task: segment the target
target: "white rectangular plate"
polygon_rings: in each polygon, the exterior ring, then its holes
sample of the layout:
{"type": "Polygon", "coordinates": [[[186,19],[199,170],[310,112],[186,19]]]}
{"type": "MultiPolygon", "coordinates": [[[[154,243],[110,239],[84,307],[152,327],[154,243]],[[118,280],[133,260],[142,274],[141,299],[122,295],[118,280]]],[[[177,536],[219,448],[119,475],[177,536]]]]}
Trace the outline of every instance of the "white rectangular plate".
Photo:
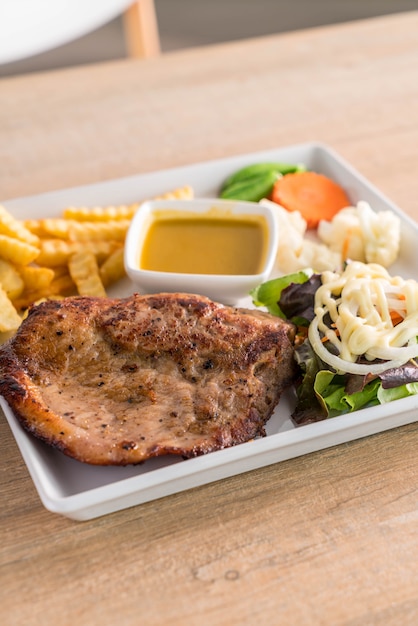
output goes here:
{"type": "MultiPolygon", "coordinates": [[[[418,419],[418,396],[407,398],[385,405],[362,410],[351,414],[296,428],[290,418],[293,400],[291,393],[284,395],[267,426],[267,437],[189,460],[170,458],[153,459],[139,466],[119,467],[96,467],[77,462],[37,440],[23,430],[3,398],[0,402],[43,504],[49,510],[77,520],[89,519],[224,478],[413,422],[418,419]]],[[[347,163],[323,144],[310,143],[203,163],[10,201],[3,204],[18,218],[57,216],[67,206],[91,206],[130,203],[155,196],[185,184],[192,185],[196,197],[216,197],[222,182],[228,175],[247,164],[271,160],[306,164],[308,168],[326,174],[341,184],[347,191],[353,203],[366,199],[375,211],[390,210],[400,216],[402,227],[402,248],[400,258],[390,271],[406,278],[416,276],[418,266],[417,225],[405,215],[347,163]]],[[[127,295],[133,291],[132,285],[127,281],[111,295],[127,295]]]]}

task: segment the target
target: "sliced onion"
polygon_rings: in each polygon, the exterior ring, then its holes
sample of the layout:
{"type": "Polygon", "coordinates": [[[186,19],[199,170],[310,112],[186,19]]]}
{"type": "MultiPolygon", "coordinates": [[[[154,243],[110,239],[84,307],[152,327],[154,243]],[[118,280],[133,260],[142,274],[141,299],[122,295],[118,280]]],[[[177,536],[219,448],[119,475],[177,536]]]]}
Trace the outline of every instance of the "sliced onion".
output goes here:
{"type": "Polygon", "coordinates": [[[388,352],[392,353],[391,354],[392,358],[396,359],[397,358],[402,360],[405,364],[408,360],[416,358],[418,355],[418,345],[416,343],[410,346],[398,347],[384,348],[374,347],[369,350],[368,353],[375,358],[382,359],[387,359],[388,352]]]}
{"type": "MultiPolygon", "coordinates": [[[[398,367],[404,364],[413,357],[408,353],[402,358],[395,360],[391,360],[380,363],[361,364],[344,360],[328,351],[321,340],[318,328],[318,319],[316,316],[309,326],[308,336],[311,344],[314,351],[321,360],[329,365],[338,372],[343,372],[361,375],[372,374],[376,375],[393,368],[398,367]]],[[[404,349],[414,348],[415,352],[414,356],[418,356],[418,344],[404,349]]]]}

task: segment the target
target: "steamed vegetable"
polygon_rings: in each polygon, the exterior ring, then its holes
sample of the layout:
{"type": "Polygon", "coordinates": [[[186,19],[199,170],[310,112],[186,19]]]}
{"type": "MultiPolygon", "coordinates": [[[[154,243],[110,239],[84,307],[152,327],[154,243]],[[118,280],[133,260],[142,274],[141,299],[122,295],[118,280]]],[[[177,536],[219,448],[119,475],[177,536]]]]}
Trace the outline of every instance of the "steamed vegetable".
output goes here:
{"type": "Polygon", "coordinates": [[[258,202],[261,199],[269,196],[273,188],[275,182],[284,175],[295,172],[305,171],[305,166],[301,164],[292,164],[272,162],[250,164],[244,167],[235,172],[226,179],[221,187],[220,197],[224,199],[233,199],[258,202]]]}
{"type": "Polygon", "coordinates": [[[223,188],[224,189],[238,182],[247,181],[252,178],[273,172],[277,175],[284,175],[289,173],[293,173],[297,171],[305,171],[306,167],[302,164],[291,164],[279,162],[263,162],[249,165],[242,168],[232,174],[224,181],[223,188]]]}
{"type": "Polygon", "coordinates": [[[359,201],[357,205],[344,208],[330,221],[321,221],[318,226],[318,236],[323,243],[327,244],[331,251],[340,253],[343,260],[351,259],[369,263],[377,263],[386,267],[392,264],[397,258],[400,247],[400,218],[390,210],[375,212],[366,201],[359,201]]]}
{"type": "Polygon", "coordinates": [[[256,202],[269,195],[278,176],[277,172],[273,171],[266,171],[266,172],[245,178],[232,183],[225,187],[221,192],[220,197],[223,199],[232,199],[256,202]]]}
{"type": "Polygon", "coordinates": [[[332,250],[329,246],[314,240],[306,236],[307,226],[306,222],[298,211],[289,211],[267,199],[262,199],[261,204],[269,206],[273,209],[279,226],[280,242],[277,252],[275,267],[283,274],[289,274],[303,269],[307,267],[314,267],[318,271],[323,271],[327,269],[335,269],[341,267],[341,253],[332,250]]]}
{"type": "Polygon", "coordinates": [[[276,181],[271,194],[272,201],[291,211],[299,211],[307,223],[308,230],[316,228],[321,220],[330,220],[342,209],[350,205],[350,200],[342,187],[325,175],[310,171],[306,171],[286,175],[276,181]]]}

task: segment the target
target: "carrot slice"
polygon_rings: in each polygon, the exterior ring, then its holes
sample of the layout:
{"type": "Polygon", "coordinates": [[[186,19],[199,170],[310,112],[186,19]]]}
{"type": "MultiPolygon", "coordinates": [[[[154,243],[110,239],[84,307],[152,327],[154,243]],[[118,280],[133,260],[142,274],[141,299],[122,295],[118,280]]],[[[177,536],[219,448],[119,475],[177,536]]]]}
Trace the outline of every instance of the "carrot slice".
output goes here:
{"type": "Polygon", "coordinates": [[[271,199],[290,211],[299,211],[307,223],[307,229],[316,229],[320,220],[331,220],[339,210],[351,205],[348,195],[341,186],[326,176],[312,171],[307,171],[287,174],[277,180],[271,194],[271,199]]]}
{"type": "Polygon", "coordinates": [[[404,318],[401,314],[395,311],[390,311],[390,316],[393,326],[395,326],[400,323],[403,322],[404,318]]]}

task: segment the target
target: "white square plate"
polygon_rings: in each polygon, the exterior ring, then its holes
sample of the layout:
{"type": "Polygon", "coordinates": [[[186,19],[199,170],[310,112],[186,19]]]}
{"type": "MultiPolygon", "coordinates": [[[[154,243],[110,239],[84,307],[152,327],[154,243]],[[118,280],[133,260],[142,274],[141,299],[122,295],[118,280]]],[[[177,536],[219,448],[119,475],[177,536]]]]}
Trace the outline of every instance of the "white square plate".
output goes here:
{"type": "MultiPolygon", "coordinates": [[[[266,437],[200,457],[187,460],[166,457],[151,460],[139,466],[117,467],[96,467],[77,462],[37,440],[23,430],[3,398],[0,402],[43,504],[49,510],[77,520],[89,519],[227,477],[416,421],[418,417],[418,395],[385,405],[361,410],[354,413],[296,428],[291,420],[292,393],[284,395],[268,424],[266,437]]],[[[364,199],[377,211],[392,209],[401,219],[402,249],[400,259],[389,270],[406,278],[416,276],[418,265],[417,224],[405,215],[347,163],[325,145],[311,143],[197,164],[9,201],[3,204],[18,218],[57,216],[67,206],[91,206],[129,203],[159,195],[174,188],[188,184],[192,186],[196,197],[216,197],[223,180],[231,173],[247,164],[271,160],[305,164],[310,169],[326,174],[338,182],[345,188],[353,203],[364,199]]],[[[134,289],[128,280],[110,295],[128,295],[134,289]]]]}

